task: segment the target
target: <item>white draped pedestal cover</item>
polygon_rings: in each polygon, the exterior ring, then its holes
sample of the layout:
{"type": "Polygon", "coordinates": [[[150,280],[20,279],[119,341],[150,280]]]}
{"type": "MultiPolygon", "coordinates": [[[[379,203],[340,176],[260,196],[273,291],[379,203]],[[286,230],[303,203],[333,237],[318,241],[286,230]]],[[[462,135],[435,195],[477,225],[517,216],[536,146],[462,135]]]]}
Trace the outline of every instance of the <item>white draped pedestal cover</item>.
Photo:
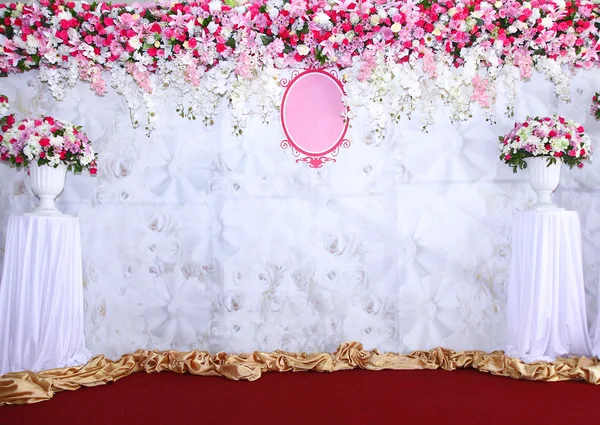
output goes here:
{"type": "Polygon", "coordinates": [[[580,222],[576,211],[528,211],[516,214],[514,221],[512,239],[512,251],[507,298],[507,341],[506,354],[530,362],[542,360],[551,361],[558,357],[590,355],[591,345],[587,326],[585,298],[582,265],[582,248],[580,222]]]}
{"type": "Polygon", "coordinates": [[[0,375],[9,372],[27,370],[37,371],[86,363],[91,356],[85,346],[83,320],[83,290],[80,230],[78,218],[69,217],[12,216],[9,219],[2,277],[0,285],[0,375]]]}

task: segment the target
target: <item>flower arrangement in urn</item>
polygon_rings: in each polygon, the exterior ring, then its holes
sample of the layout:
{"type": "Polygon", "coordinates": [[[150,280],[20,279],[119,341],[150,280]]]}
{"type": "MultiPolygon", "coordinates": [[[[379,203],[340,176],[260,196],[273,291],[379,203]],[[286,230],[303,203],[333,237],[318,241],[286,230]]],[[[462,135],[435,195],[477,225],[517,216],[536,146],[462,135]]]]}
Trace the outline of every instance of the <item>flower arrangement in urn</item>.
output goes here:
{"type": "Polygon", "coordinates": [[[564,163],[570,167],[583,167],[583,161],[591,160],[592,148],[590,140],[582,126],[573,121],[557,115],[550,117],[528,117],[525,122],[515,124],[514,128],[507,135],[499,137],[501,154],[500,159],[513,168],[514,173],[519,169],[527,169],[529,173],[530,184],[539,197],[534,209],[540,210],[559,209],[551,202],[551,195],[560,183],[560,176],[561,164],[564,163]]]}
{"type": "Polygon", "coordinates": [[[592,98],[591,114],[595,117],[596,120],[600,120],[600,92],[596,92],[592,98]]]}
{"type": "MultiPolygon", "coordinates": [[[[62,215],[54,204],[55,198],[63,191],[66,175],[66,171],[79,172],[86,170],[91,174],[96,174],[97,155],[94,151],[91,142],[81,128],[70,123],[61,121],[48,116],[29,118],[16,122],[14,115],[7,115],[0,118],[0,124],[2,132],[0,136],[0,161],[21,168],[28,167],[31,176],[32,190],[40,198],[40,204],[34,213],[38,215],[62,215]]],[[[4,112],[8,110],[8,99],[4,96],[0,96],[0,106],[0,111],[4,112]]]]}

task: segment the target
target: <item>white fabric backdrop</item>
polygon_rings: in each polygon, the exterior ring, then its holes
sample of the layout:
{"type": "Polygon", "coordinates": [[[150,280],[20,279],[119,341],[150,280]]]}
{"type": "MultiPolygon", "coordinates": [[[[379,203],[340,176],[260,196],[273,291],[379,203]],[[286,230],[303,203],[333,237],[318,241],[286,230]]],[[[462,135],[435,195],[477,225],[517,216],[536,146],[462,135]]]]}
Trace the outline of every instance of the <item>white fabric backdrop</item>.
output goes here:
{"type": "MultiPolygon", "coordinates": [[[[441,109],[428,133],[421,132],[418,118],[389,127],[385,142],[379,143],[362,128],[367,121],[365,110],[350,131],[351,148],[341,150],[338,161],[317,171],[296,163],[290,153],[278,147],[283,135],[277,121],[268,126],[253,122],[240,139],[231,135],[226,106],[213,128],[177,116],[173,102],[163,102],[157,129],[149,139],[142,128],[133,130],[124,100],[112,91],[99,99],[84,84],[69,93],[65,101],[57,104],[34,71],[0,80],[0,91],[10,97],[14,112],[23,115],[49,114],[82,125],[101,153],[99,177],[68,175],[66,188],[58,204],[63,211],[79,215],[82,229],[87,346],[93,354],[103,353],[112,357],[141,348],[224,351],[235,352],[254,350],[331,351],[342,341],[359,340],[368,348],[406,352],[440,345],[456,349],[502,349],[505,342],[505,293],[513,212],[528,208],[535,196],[528,186],[526,173],[515,175],[498,161],[497,138],[526,115],[560,113],[584,124],[594,142],[600,139],[600,126],[589,114],[590,100],[600,76],[598,71],[581,72],[572,80],[573,102],[566,105],[555,98],[552,85],[540,76],[520,87],[514,120],[497,113],[497,124],[489,125],[479,115],[465,123],[451,125],[441,109]]],[[[600,258],[600,205],[597,188],[600,177],[599,161],[581,170],[563,170],[562,183],[555,197],[560,205],[578,211],[582,220],[584,268],[589,320],[596,314],[596,280],[600,258]]],[[[9,215],[27,210],[32,202],[27,174],[0,166],[0,211],[4,227],[9,215]]]]}

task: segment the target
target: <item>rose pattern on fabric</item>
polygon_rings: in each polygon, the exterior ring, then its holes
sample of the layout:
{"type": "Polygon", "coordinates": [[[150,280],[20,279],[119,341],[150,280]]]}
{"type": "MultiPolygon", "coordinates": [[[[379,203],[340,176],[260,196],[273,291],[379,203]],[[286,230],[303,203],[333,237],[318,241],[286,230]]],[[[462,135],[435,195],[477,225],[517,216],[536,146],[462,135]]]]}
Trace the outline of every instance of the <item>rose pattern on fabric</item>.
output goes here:
{"type": "MultiPolygon", "coordinates": [[[[164,106],[150,139],[142,128],[133,129],[123,100],[110,87],[105,97],[97,97],[82,85],[68,93],[63,104],[54,101],[32,72],[4,79],[18,119],[26,113],[49,114],[70,120],[81,119],[91,140],[99,140],[99,170],[97,178],[69,175],[58,207],[79,217],[82,232],[85,330],[89,350],[112,358],[139,349],[201,349],[232,352],[259,350],[332,351],[342,342],[356,339],[368,348],[401,352],[443,345],[452,349],[502,349],[504,341],[505,303],[513,212],[528,209],[536,199],[524,175],[515,175],[497,159],[497,138],[529,113],[558,113],[579,120],[594,143],[600,139],[600,126],[575,103],[548,104],[542,76],[520,86],[514,118],[505,118],[502,110],[495,114],[496,124],[490,126],[481,115],[459,125],[440,119],[423,134],[419,117],[386,124],[384,138],[375,138],[368,111],[360,108],[350,130],[352,147],[341,152],[335,165],[318,171],[294,164],[279,147],[281,132],[277,119],[267,126],[249,114],[242,138],[231,136],[229,114],[220,109],[213,127],[177,117],[173,103],[164,106]],[[89,103],[81,110],[77,101],[89,103]]],[[[579,212],[582,225],[584,269],[590,323],[596,308],[595,297],[600,261],[600,164],[593,162],[575,173],[567,170],[555,198],[561,206],[579,212]]],[[[0,166],[0,254],[4,250],[7,216],[27,212],[33,201],[26,173],[0,166]]],[[[572,80],[575,98],[596,79],[599,71],[578,72],[572,80]]],[[[498,107],[505,107],[499,92],[498,107]]],[[[440,105],[439,116],[448,112],[440,105]]]]}

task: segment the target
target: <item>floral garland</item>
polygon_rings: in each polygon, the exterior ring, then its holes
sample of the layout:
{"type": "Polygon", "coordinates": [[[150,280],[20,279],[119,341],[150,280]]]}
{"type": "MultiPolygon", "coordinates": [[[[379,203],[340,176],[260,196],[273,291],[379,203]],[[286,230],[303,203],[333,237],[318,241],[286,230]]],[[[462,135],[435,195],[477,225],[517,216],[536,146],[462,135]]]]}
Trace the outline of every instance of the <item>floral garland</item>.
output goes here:
{"type": "Polygon", "coordinates": [[[501,154],[500,159],[513,168],[513,172],[526,168],[525,158],[543,156],[548,158],[548,164],[561,160],[570,167],[576,166],[582,169],[583,161],[591,159],[592,150],[591,141],[585,133],[584,127],[579,124],[559,116],[555,115],[551,117],[538,117],[528,118],[524,123],[516,123],[513,129],[504,137],[499,137],[501,154]]]}
{"type": "Polygon", "coordinates": [[[401,2],[385,0],[216,0],[199,2],[119,5],[41,0],[30,5],[15,3],[0,6],[0,70],[2,74],[38,69],[42,80],[49,83],[52,94],[59,100],[79,80],[88,82],[97,94],[102,95],[108,89],[103,70],[111,73],[111,85],[127,99],[134,123],[140,122],[134,114],[143,104],[146,108],[147,130],[152,131],[156,117],[155,94],[164,87],[175,90],[181,115],[194,119],[200,116],[209,125],[222,98],[226,98],[233,113],[235,130],[238,134],[251,110],[247,104],[255,98],[264,121],[280,106],[276,71],[287,68],[332,67],[344,69],[344,79],[351,87],[345,102],[351,107],[366,106],[377,130],[381,130],[390,116],[395,119],[419,109],[425,126],[431,123],[437,97],[450,106],[453,121],[468,119],[475,104],[488,111],[495,102],[497,80],[509,89],[508,111],[510,115],[515,81],[528,79],[536,69],[555,83],[557,96],[569,101],[568,77],[562,67],[587,69],[599,65],[600,7],[592,0],[566,0],[499,1],[409,0],[401,2]]]}
{"type": "MultiPolygon", "coordinates": [[[[92,175],[97,173],[97,155],[93,150],[91,142],[86,135],[81,131],[81,127],[46,116],[35,118],[26,118],[17,123],[13,114],[0,118],[0,125],[3,133],[0,137],[0,162],[14,165],[16,168],[27,167],[30,163],[35,162],[39,165],[48,165],[55,168],[60,164],[66,164],[69,171],[80,172],[87,169],[92,175]]],[[[8,98],[0,94],[0,105],[6,105],[7,111],[9,106],[8,98]]]]}

